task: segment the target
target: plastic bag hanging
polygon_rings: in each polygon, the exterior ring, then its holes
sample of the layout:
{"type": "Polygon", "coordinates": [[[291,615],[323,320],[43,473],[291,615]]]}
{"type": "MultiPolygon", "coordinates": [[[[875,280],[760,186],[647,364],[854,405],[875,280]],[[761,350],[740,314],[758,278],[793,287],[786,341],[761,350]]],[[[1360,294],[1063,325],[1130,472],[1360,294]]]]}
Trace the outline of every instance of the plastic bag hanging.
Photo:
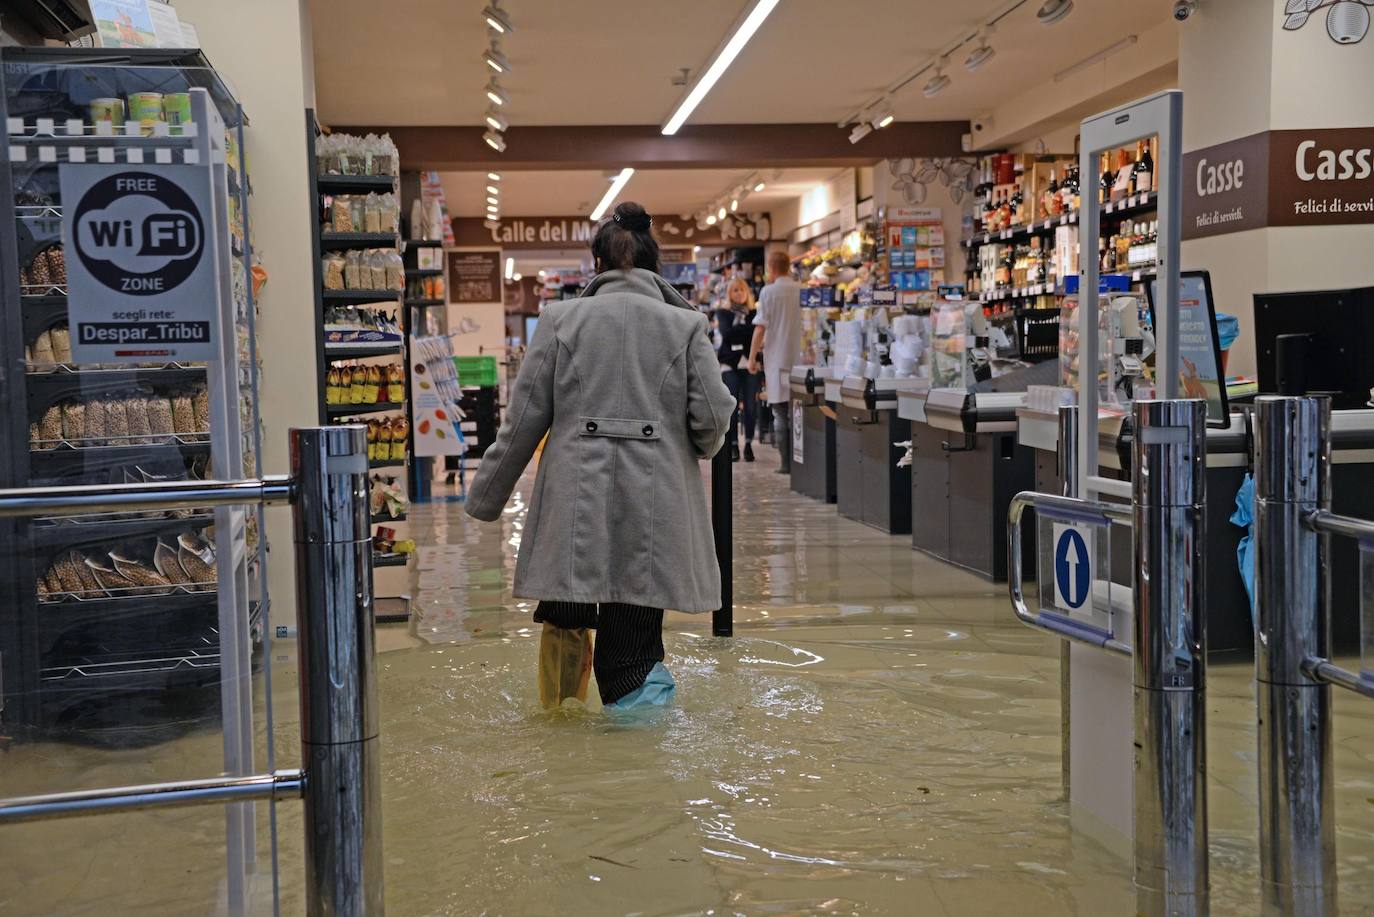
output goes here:
{"type": "Polygon", "coordinates": [[[538,678],[541,703],[545,710],[557,709],[567,698],[574,697],[584,702],[587,696],[593,661],[593,645],[590,630],[585,628],[571,629],[559,628],[545,621],[541,634],[538,678]]]}

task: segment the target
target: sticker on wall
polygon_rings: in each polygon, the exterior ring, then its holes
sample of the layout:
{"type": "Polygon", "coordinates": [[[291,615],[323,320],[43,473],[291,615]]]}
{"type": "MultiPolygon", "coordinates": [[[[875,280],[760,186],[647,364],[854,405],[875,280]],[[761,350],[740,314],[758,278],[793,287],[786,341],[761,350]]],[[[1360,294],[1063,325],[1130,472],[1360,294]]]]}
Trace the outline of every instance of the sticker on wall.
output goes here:
{"type": "Polygon", "coordinates": [[[1325,8],[1324,18],[1327,33],[1331,40],[1339,44],[1353,44],[1361,42],[1369,31],[1370,23],[1369,5],[1374,5],[1374,0],[1288,0],[1285,8],[1282,29],[1290,31],[1296,31],[1306,25],[1311,18],[1325,8]]]}
{"type": "Polygon", "coordinates": [[[905,202],[910,205],[919,205],[925,202],[930,184],[937,182],[949,188],[950,197],[956,203],[960,203],[965,194],[972,191],[974,184],[974,171],[976,163],[972,160],[955,158],[940,158],[924,159],[903,158],[888,161],[889,170],[895,179],[892,189],[901,193],[905,202]]]}

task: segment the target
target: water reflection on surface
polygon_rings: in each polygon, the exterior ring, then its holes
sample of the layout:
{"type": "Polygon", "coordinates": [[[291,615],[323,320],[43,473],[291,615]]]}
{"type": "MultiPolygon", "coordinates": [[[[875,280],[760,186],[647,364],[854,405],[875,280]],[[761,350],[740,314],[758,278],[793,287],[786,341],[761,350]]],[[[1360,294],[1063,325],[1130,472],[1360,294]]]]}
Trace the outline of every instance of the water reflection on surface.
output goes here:
{"type": "MultiPolygon", "coordinates": [[[[888,537],[838,518],[833,509],[793,495],[765,468],[741,465],[737,478],[736,638],[712,639],[704,616],[668,615],[665,640],[681,703],[656,715],[614,720],[592,704],[541,712],[534,676],[538,641],[532,603],[511,598],[509,584],[525,506],[518,501],[492,526],[470,523],[453,502],[411,509],[412,530],[419,543],[411,624],[379,628],[387,902],[392,914],[956,914],[1097,915],[1134,913],[1129,863],[1072,829],[1060,789],[1058,648],[1054,642],[1012,622],[1003,589],[913,553],[906,539],[888,537]]],[[[0,913],[215,913],[223,840],[221,813],[186,811],[34,825],[0,834],[0,913]]],[[[1209,779],[1214,914],[1258,913],[1252,669],[1216,667],[1209,676],[1209,779]]],[[[170,742],[120,753],[62,745],[23,745],[0,757],[0,789],[86,785],[212,772],[220,736],[209,727],[170,742]]],[[[1374,875],[1374,705],[1336,696],[1338,846],[1343,914],[1371,913],[1374,875]]],[[[280,766],[292,766],[297,740],[294,644],[273,650],[280,766]]],[[[279,805],[283,914],[303,913],[300,808],[279,805]]]]}

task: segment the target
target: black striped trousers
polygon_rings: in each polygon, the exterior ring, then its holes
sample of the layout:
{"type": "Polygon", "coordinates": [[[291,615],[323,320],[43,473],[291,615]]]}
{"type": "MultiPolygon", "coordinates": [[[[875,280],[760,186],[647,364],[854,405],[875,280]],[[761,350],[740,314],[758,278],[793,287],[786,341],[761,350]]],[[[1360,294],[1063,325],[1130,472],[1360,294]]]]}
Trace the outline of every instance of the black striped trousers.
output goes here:
{"type": "Polygon", "coordinates": [[[597,604],[546,600],[538,604],[533,620],[566,629],[593,628],[597,630],[594,646],[593,668],[602,704],[613,703],[642,686],[655,664],[663,661],[665,657],[662,635],[663,610],[621,603],[597,604]]]}

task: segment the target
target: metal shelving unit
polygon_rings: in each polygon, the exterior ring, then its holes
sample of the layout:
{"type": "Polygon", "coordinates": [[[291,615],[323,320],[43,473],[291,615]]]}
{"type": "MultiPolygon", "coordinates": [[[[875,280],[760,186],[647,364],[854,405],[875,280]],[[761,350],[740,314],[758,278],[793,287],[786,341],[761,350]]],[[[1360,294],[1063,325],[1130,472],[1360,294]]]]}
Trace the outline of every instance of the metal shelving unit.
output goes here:
{"type": "MultiPolygon", "coordinates": [[[[324,253],[363,249],[390,249],[402,252],[417,243],[402,240],[400,233],[324,232],[324,201],[329,196],[393,192],[400,199],[399,175],[350,175],[320,174],[315,149],[318,128],[314,110],[306,111],[306,126],[313,219],[316,230],[312,238],[316,313],[320,320],[316,343],[319,378],[317,395],[321,423],[361,422],[381,414],[409,414],[407,377],[406,401],[365,404],[327,404],[325,378],[331,363],[392,357],[404,367],[408,366],[405,330],[409,325],[409,312],[402,290],[325,290],[321,259],[324,253]],[[323,323],[327,308],[347,306],[395,309],[403,330],[402,339],[393,341],[328,342],[323,323]]],[[[410,555],[374,555],[374,568],[405,567],[410,555]]],[[[369,470],[394,469],[404,472],[409,460],[370,460],[369,470]]],[[[392,597],[386,590],[387,578],[381,578],[373,594],[379,598],[392,597]]],[[[402,520],[372,519],[379,525],[402,520]]],[[[404,481],[407,476],[401,472],[397,478],[404,481]]]]}
{"type": "MultiPolygon", "coordinates": [[[[0,146],[0,227],[0,283],[0,402],[8,405],[0,438],[0,487],[123,483],[136,480],[261,477],[249,181],[241,172],[246,115],[199,51],[6,47],[0,53],[0,120],[7,136],[0,146]],[[60,175],[88,164],[199,166],[195,180],[209,187],[204,216],[203,250],[215,263],[213,338],[216,358],[208,364],[94,365],[40,355],[66,331],[69,303],[62,246],[65,212],[60,175]],[[175,130],[160,121],[145,135],[137,122],[121,127],[88,123],[92,98],[126,98],[134,92],[187,93],[191,117],[175,130]],[[128,417],[145,418],[158,429],[129,433],[128,417]],[[74,418],[103,416],[106,421],[81,424],[74,418]]],[[[260,508],[228,507],[179,517],[159,513],[0,521],[0,587],[6,590],[7,610],[0,618],[0,734],[128,743],[158,741],[183,732],[188,722],[215,722],[223,731],[223,773],[251,774],[254,760],[253,650],[270,610],[264,589],[266,545],[248,543],[262,529],[260,508]],[[194,534],[173,551],[184,579],[157,578],[156,546],[194,534]],[[97,565],[77,568],[74,551],[97,565]]],[[[231,913],[244,911],[246,873],[256,824],[250,803],[226,807],[226,903],[231,913]]]]}

